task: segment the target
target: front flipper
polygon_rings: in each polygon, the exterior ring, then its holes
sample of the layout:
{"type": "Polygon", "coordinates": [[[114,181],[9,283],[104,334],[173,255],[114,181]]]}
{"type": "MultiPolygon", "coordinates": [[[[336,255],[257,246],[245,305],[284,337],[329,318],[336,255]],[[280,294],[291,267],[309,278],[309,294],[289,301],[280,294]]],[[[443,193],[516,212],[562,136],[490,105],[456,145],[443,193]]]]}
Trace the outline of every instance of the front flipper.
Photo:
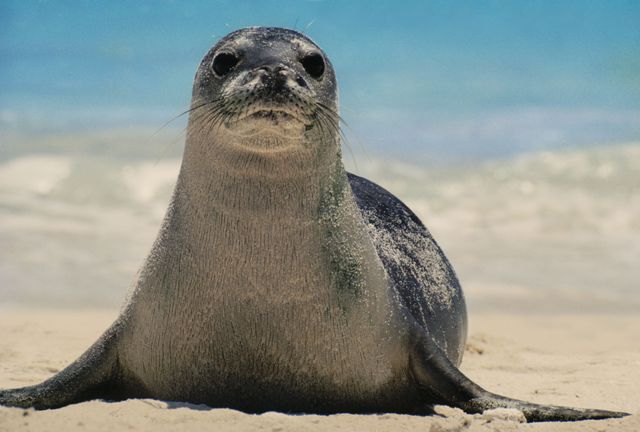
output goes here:
{"type": "Polygon", "coordinates": [[[411,337],[410,369],[416,382],[430,404],[444,404],[460,408],[467,413],[481,413],[486,410],[497,408],[513,408],[521,411],[529,422],[542,421],[568,421],[602,419],[622,417],[630,414],[627,413],[593,409],[584,409],[536,404],[509,398],[488,392],[470,380],[452,364],[443,352],[416,322],[411,337]]]}
{"type": "Polygon", "coordinates": [[[51,378],[39,384],[21,388],[0,390],[0,405],[15,407],[42,409],[58,408],[66,405],[96,398],[112,398],[115,393],[118,374],[118,366],[116,350],[116,342],[118,331],[117,323],[104,333],[99,340],[80,357],[66,368],[51,378]]]}

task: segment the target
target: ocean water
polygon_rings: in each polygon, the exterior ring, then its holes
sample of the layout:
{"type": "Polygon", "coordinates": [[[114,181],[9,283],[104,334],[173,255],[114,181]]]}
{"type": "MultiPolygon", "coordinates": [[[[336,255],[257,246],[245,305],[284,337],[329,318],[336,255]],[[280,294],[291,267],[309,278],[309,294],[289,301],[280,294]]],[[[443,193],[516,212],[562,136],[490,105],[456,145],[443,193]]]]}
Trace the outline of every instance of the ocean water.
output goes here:
{"type": "Polygon", "coordinates": [[[283,26],[304,31],[325,50],[337,72],[345,136],[345,160],[352,170],[379,182],[407,202],[426,223],[449,256],[466,289],[470,307],[546,311],[556,310],[638,312],[640,291],[640,25],[640,2],[599,0],[532,1],[417,1],[387,2],[323,0],[205,1],[26,1],[0,1],[0,305],[16,304],[118,306],[152,244],[175,181],[184,138],[185,116],[174,118],[188,107],[193,76],[202,55],[225,33],[248,25],[283,26]]]}
{"type": "MultiPolygon", "coordinates": [[[[494,158],[538,150],[628,142],[640,139],[640,6],[640,2],[599,0],[528,1],[416,0],[373,2],[366,0],[294,0],[136,1],[134,5],[124,1],[31,1],[7,0],[0,2],[0,131],[69,132],[145,127],[155,128],[188,108],[194,72],[203,54],[221,37],[235,29],[252,25],[291,27],[307,33],[325,50],[336,70],[340,86],[342,115],[354,140],[362,141],[369,151],[411,160],[454,161],[494,158]]],[[[6,142],[0,144],[0,158],[6,142]]]]}

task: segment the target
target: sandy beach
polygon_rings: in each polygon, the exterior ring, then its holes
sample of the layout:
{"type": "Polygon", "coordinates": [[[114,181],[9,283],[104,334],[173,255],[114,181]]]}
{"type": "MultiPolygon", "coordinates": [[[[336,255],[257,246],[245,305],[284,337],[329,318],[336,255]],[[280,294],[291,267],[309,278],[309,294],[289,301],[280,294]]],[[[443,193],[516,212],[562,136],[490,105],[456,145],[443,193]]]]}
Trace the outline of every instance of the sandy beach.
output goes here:
{"type": "MultiPolygon", "coordinates": [[[[632,316],[557,314],[552,315],[481,313],[471,316],[470,339],[461,369],[474,380],[492,391],[536,402],[627,411],[635,415],[622,419],[568,423],[523,424],[516,411],[506,410],[471,416],[447,407],[437,407],[437,416],[423,417],[391,414],[373,415],[289,415],[271,412],[260,415],[249,415],[238,411],[149,400],[132,400],[115,403],[93,401],[47,411],[0,408],[0,431],[67,431],[168,430],[283,431],[344,431],[357,430],[390,431],[416,430],[427,431],[640,431],[640,363],[639,338],[640,318],[632,316]]],[[[12,308],[4,308],[0,314],[0,387],[13,387],[37,383],[63,368],[92,343],[117,315],[117,310],[12,308]]]]}
{"type": "MultiPolygon", "coordinates": [[[[268,397],[260,375],[293,373],[315,389],[336,384],[363,396],[399,368],[393,348],[376,355],[391,337],[370,337],[367,328],[387,328],[381,270],[348,195],[342,193],[335,160],[338,140],[345,170],[378,184],[401,200],[422,221],[447,258],[463,290],[470,326],[461,372],[490,392],[536,403],[629,412],[625,418],[567,423],[527,423],[521,411],[501,408],[472,416],[452,407],[437,406],[429,417],[383,413],[366,415],[256,414],[181,402],[141,399],[113,402],[94,400],[48,411],[0,407],[0,432],[44,431],[330,431],[545,431],[640,432],[640,31],[640,1],[486,2],[386,2],[321,0],[76,2],[0,0],[0,390],[37,384],[61,371],[88,349],[114,321],[140,280],[154,292],[136,310],[147,324],[136,328],[132,344],[152,358],[149,362],[119,353],[118,362],[148,378],[131,384],[174,389],[191,370],[212,387],[234,379],[255,370],[249,391],[268,397]],[[234,346],[234,352],[198,349],[198,358],[184,356],[180,345],[202,347],[193,335],[234,346]],[[336,323],[331,305],[351,310],[351,298],[362,301],[362,314],[345,315],[348,327],[336,323]],[[198,306],[230,325],[224,331],[199,319],[198,306]],[[255,333],[261,344],[251,344],[255,326],[241,326],[248,320],[277,330],[255,333]],[[172,316],[171,328],[190,326],[198,331],[166,333],[162,326],[172,316]],[[230,32],[255,25],[290,30],[256,29],[225,38],[230,32]],[[301,289],[309,300],[305,310],[294,301],[301,289]],[[300,339],[300,326],[320,330],[300,339]],[[347,382],[335,370],[359,374],[347,382]],[[312,320],[331,301],[319,325],[312,320]],[[263,306],[275,298],[278,314],[263,306]],[[228,301],[244,295],[252,302],[228,301]]],[[[388,274],[416,275],[412,268],[393,273],[390,265],[414,256],[428,265],[431,274],[418,277],[419,284],[452,284],[451,272],[429,253],[390,245],[419,238],[406,226],[388,235],[380,229],[370,234],[388,274]]],[[[388,228],[401,219],[384,205],[376,207],[388,228]]],[[[439,289],[426,306],[451,300],[451,294],[439,289]]],[[[412,312],[426,305],[412,301],[412,312]]],[[[169,391],[137,394],[185,394],[169,391]]]]}
{"type": "MultiPolygon", "coordinates": [[[[634,413],[625,419],[571,423],[523,424],[514,410],[471,416],[447,407],[437,407],[438,416],[424,417],[388,414],[319,416],[272,413],[251,416],[238,411],[149,400],[133,400],[117,403],[93,401],[44,412],[0,407],[0,431],[111,431],[116,430],[335,431],[361,430],[488,431],[492,430],[577,431],[640,431],[640,348],[637,283],[639,247],[637,174],[640,146],[635,143],[614,147],[527,155],[511,160],[491,162],[467,169],[458,168],[436,171],[401,163],[372,161],[360,165],[357,172],[384,185],[408,203],[432,231],[454,265],[466,293],[470,318],[469,344],[461,369],[476,382],[496,393],[540,403],[615,410],[634,413]]],[[[177,175],[179,159],[154,160],[36,154],[14,158],[0,164],[0,311],[0,389],[38,383],[65,367],[91,345],[118,315],[118,308],[156,234],[177,175]]]]}

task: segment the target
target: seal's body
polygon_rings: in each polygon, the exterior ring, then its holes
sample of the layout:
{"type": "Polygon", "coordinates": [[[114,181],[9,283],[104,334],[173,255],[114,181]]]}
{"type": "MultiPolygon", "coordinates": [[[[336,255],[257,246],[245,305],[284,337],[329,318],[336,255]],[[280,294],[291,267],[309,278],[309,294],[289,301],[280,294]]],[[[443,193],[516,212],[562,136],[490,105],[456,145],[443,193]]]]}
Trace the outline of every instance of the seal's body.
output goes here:
{"type": "Polygon", "coordinates": [[[466,338],[466,310],[461,288],[447,259],[418,218],[394,196],[368,180],[346,173],[340,158],[336,77],[324,53],[306,37],[289,29],[253,28],[235,32],[222,39],[204,58],[196,74],[184,158],[172,201],[157,239],[120,318],[82,357],[50,380],[32,387],[0,391],[0,404],[47,409],[97,397],[109,399],[149,397],[235,408],[256,412],[271,410],[302,412],[427,412],[433,403],[451,404],[472,412],[500,406],[519,408],[531,421],[612,417],[620,413],[533,405],[491,394],[465,378],[458,370],[466,338]]]}
{"type": "MultiPolygon", "coordinates": [[[[420,400],[406,373],[408,333],[406,329],[404,296],[410,293],[418,320],[432,323],[431,330],[456,364],[461,360],[466,328],[464,302],[454,274],[426,231],[393,242],[395,230],[419,228],[419,222],[409,211],[389,227],[376,226],[385,220],[367,203],[365,194],[384,194],[392,201],[377,204],[395,212],[401,204],[385,191],[365,180],[351,175],[351,183],[343,183],[339,205],[332,209],[330,203],[314,206],[311,216],[285,216],[279,199],[272,215],[264,208],[252,216],[226,206],[224,211],[210,211],[200,227],[193,214],[186,218],[192,222],[181,227],[176,222],[186,217],[175,214],[176,208],[187,209],[186,203],[172,206],[163,231],[166,236],[157,244],[129,308],[120,365],[151,390],[145,395],[168,400],[186,400],[217,406],[231,406],[251,411],[278,410],[312,412],[365,411],[396,411],[419,406],[420,400]],[[397,285],[387,278],[375,245],[396,275],[397,285]],[[189,238],[190,256],[184,256],[185,247],[165,248],[164,244],[179,244],[181,238],[189,238]],[[366,200],[358,207],[349,190],[356,190],[366,200]],[[441,282],[425,287],[417,282],[428,278],[441,282]],[[348,244],[357,240],[363,245],[353,250],[348,244]],[[360,208],[372,213],[364,222],[360,208]],[[329,222],[323,222],[316,212],[320,209],[329,222]],[[370,240],[368,228],[376,235],[375,241],[370,240]],[[401,249],[421,254],[416,258],[401,249]],[[340,268],[343,261],[352,267],[340,268]],[[432,271],[428,265],[438,264],[432,271]]],[[[300,203],[312,196],[311,185],[300,184],[300,203]]],[[[256,190],[246,196],[255,197],[256,190]]]]}

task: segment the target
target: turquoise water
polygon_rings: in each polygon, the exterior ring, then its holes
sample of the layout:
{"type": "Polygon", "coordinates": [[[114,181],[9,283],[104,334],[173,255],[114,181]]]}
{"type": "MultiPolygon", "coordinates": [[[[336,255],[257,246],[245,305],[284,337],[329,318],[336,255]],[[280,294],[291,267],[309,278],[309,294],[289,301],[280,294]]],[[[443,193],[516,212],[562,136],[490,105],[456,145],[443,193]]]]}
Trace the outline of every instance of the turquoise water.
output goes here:
{"type": "Polygon", "coordinates": [[[193,75],[200,58],[217,39],[232,30],[249,25],[286,26],[306,32],[325,49],[337,70],[341,91],[342,114],[350,126],[347,133],[371,151],[438,159],[465,159],[488,158],[541,149],[629,141],[640,137],[640,10],[640,2],[628,1],[380,1],[138,1],[4,1],[0,5],[0,130],[51,131],[90,130],[144,126],[158,127],[188,106],[193,75]]]}

